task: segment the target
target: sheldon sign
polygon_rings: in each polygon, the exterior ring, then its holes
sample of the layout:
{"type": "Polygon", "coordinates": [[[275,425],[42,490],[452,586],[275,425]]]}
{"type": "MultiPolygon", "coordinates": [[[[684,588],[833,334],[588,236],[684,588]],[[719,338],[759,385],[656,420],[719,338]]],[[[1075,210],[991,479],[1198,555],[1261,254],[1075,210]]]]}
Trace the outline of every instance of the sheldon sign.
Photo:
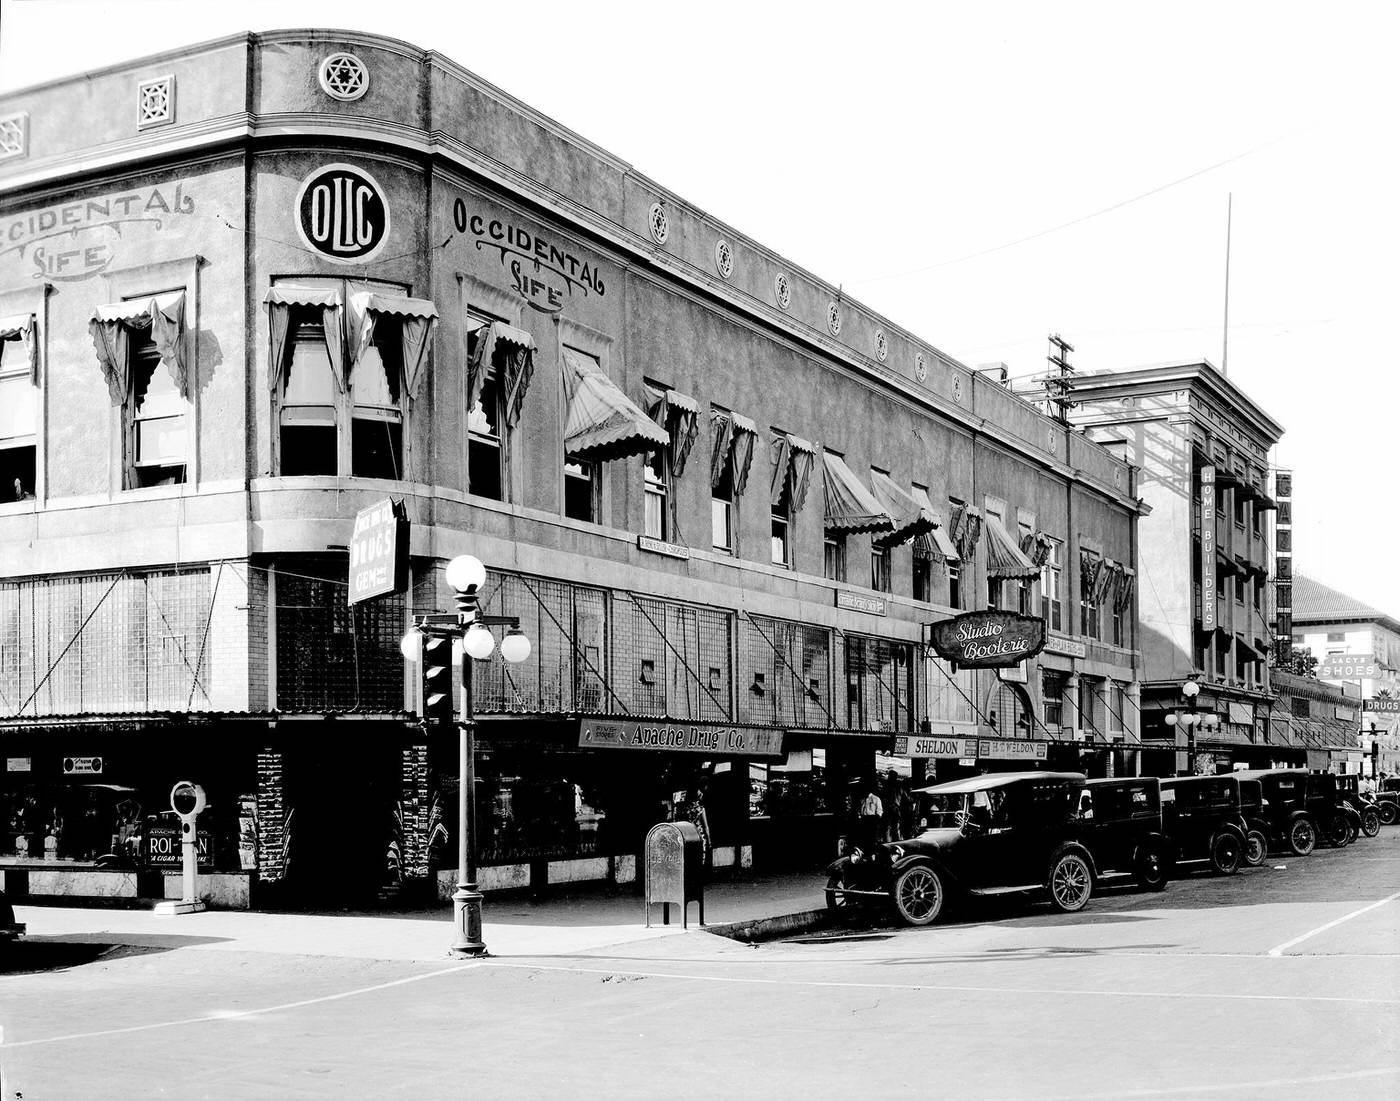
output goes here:
{"type": "Polygon", "coordinates": [[[1006,612],[991,610],[967,613],[932,625],[933,647],[939,656],[964,668],[1011,667],[1040,652],[1044,647],[1046,639],[1045,619],[1006,612]]]}

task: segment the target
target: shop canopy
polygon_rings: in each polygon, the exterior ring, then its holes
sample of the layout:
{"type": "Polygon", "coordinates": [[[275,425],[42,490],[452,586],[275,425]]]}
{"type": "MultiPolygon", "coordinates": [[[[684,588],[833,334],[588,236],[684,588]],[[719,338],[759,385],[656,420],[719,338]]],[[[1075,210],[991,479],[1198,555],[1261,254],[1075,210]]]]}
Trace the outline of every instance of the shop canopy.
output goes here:
{"type": "Polygon", "coordinates": [[[128,353],[129,332],[149,329],[162,363],[166,366],[181,396],[188,400],[190,396],[184,350],[185,295],[182,290],[165,294],[99,306],[90,320],[89,331],[114,404],[123,404],[131,392],[130,363],[128,353]]]}
{"type": "Polygon", "coordinates": [[[670,435],[655,423],[592,361],[568,348],[564,348],[562,357],[567,409],[564,437],[565,453],[588,461],[607,461],[646,453],[669,446],[670,435]]]}
{"type": "Polygon", "coordinates": [[[919,505],[933,517],[935,522],[933,528],[915,538],[913,546],[914,554],[918,557],[955,562],[960,561],[959,554],[943,524],[943,516],[932,506],[925,489],[915,486],[912,490],[912,495],[919,505]]]}
{"type": "Polygon", "coordinates": [[[402,387],[409,397],[416,399],[430,340],[438,318],[436,306],[429,300],[367,292],[358,292],[350,296],[351,321],[356,334],[352,372],[373,343],[376,329],[383,318],[396,318],[400,324],[402,371],[402,387]]]}
{"type": "Polygon", "coordinates": [[[989,578],[1029,580],[1039,576],[1040,570],[1021,550],[1017,542],[1009,533],[1000,517],[989,513],[984,517],[988,540],[988,574],[989,578]]]}
{"type": "Polygon", "coordinates": [[[799,513],[805,502],[815,458],[815,447],[806,440],[791,434],[778,434],[772,444],[773,469],[771,483],[771,498],[774,508],[780,507],[786,490],[788,510],[793,514],[799,513]]]}
{"type": "Polygon", "coordinates": [[[910,493],[905,491],[887,475],[879,471],[872,471],[871,486],[876,500],[893,519],[895,528],[890,533],[876,537],[875,544],[880,547],[888,547],[901,544],[928,534],[938,525],[937,517],[910,493]]]}
{"type": "Polygon", "coordinates": [[[673,477],[680,477],[684,470],[690,452],[697,436],[699,407],[693,399],[677,391],[648,383],[646,387],[647,397],[647,411],[654,422],[668,432],[670,437],[669,454],[670,471],[673,477]]]}
{"type": "Polygon", "coordinates": [[[292,308],[321,312],[324,342],[336,385],[342,391],[345,387],[343,368],[343,348],[340,317],[341,299],[338,291],[290,284],[277,284],[270,288],[263,300],[268,309],[270,327],[268,382],[271,392],[277,393],[284,383],[287,364],[286,346],[289,335],[292,308]]]}
{"type": "Polygon", "coordinates": [[[533,337],[526,331],[501,321],[494,321],[483,326],[478,333],[474,353],[468,365],[468,385],[467,408],[474,408],[482,382],[489,371],[495,370],[504,398],[504,414],[507,427],[513,427],[518,420],[533,373],[536,347],[533,337]]]}
{"type": "Polygon", "coordinates": [[[874,496],[858,479],[839,456],[824,450],[825,531],[846,534],[893,531],[896,523],[874,496]]]}
{"type": "Polygon", "coordinates": [[[0,317],[0,367],[4,364],[6,344],[13,341],[20,344],[24,362],[27,366],[31,383],[37,386],[39,381],[35,314],[30,313],[0,317]]]}

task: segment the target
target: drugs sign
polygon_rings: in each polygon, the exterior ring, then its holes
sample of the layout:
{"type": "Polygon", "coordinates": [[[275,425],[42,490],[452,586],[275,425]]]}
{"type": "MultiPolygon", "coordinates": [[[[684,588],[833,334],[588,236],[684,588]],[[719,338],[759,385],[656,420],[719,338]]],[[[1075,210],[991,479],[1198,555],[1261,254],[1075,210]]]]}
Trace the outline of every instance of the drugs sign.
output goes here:
{"type": "Polygon", "coordinates": [[[385,499],[357,513],[350,545],[348,604],[353,605],[361,601],[389,593],[406,591],[409,560],[409,525],[402,502],[385,499]]]}

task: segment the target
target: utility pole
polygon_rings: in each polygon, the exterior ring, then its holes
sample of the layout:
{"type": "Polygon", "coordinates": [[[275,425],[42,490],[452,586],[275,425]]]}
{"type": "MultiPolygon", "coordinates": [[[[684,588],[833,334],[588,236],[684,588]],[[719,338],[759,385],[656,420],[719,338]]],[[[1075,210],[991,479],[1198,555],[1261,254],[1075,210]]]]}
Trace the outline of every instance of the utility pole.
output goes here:
{"type": "Polygon", "coordinates": [[[1058,334],[1050,334],[1049,339],[1050,349],[1047,358],[1052,371],[1044,380],[1047,414],[1054,416],[1063,424],[1069,424],[1069,411],[1076,403],[1069,399],[1075,372],[1069,361],[1069,356],[1075,349],[1058,334]]]}

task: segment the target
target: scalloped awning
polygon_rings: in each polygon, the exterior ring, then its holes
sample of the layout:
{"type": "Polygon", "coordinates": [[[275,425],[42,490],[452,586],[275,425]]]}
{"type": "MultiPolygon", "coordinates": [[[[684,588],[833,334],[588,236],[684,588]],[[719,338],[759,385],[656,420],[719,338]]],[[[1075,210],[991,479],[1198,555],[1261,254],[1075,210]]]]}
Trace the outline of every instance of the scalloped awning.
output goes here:
{"type": "Polygon", "coordinates": [[[824,450],[825,531],[849,534],[865,532],[888,532],[895,528],[894,520],[870,491],[859,480],[839,456],[824,450]]]}
{"type": "Polygon", "coordinates": [[[905,491],[887,475],[879,471],[872,471],[871,485],[875,498],[894,519],[894,531],[876,538],[875,544],[881,548],[898,545],[928,534],[937,527],[937,519],[931,508],[920,502],[910,493],[905,491]]]}
{"type": "Polygon", "coordinates": [[[568,409],[564,434],[565,453],[590,461],[605,461],[647,453],[669,445],[670,435],[657,425],[599,368],[585,357],[568,348],[563,348],[563,374],[568,409]]]}

